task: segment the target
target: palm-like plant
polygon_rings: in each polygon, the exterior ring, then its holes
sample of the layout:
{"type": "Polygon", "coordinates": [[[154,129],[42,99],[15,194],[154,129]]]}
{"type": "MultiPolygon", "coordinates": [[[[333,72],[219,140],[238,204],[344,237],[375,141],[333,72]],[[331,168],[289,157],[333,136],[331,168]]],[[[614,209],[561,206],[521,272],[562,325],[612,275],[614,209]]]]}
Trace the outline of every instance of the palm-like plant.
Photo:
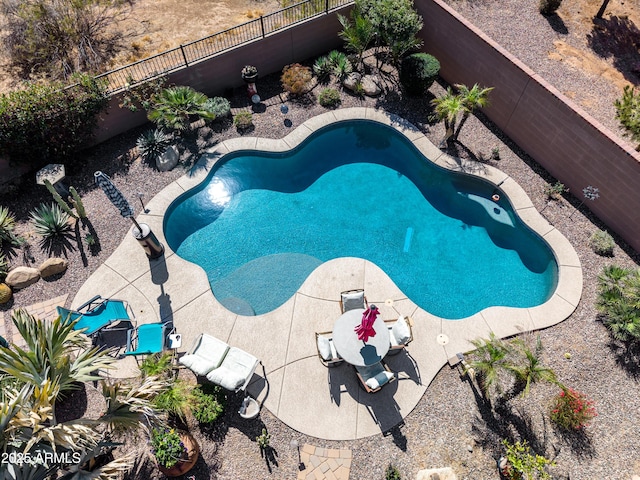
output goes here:
{"type": "Polygon", "coordinates": [[[475,370],[479,385],[485,397],[489,398],[491,388],[494,387],[499,394],[502,393],[502,387],[500,383],[500,373],[507,370],[508,362],[508,356],[512,350],[509,344],[496,337],[494,333],[491,333],[489,339],[477,339],[472,342],[476,349],[472,354],[473,358],[469,366],[475,370]]]}
{"type": "Polygon", "coordinates": [[[375,36],[375,29],[370,19],[364,16],[357,6],[351,11],[351,21],[342,15],[337,15],[343,29],[338,36],[345,42],[345,48],[355,54],[357,59],[356,69],[361,69],[363,55],[366,50],[371,44],[375,36]]]}
{"type": "Polygon", "coordinates": [[[456,84],[456,88],[462,104],[462,117],[453,135],[453,140],[457,140],[459,134],[462,127],[467,120],[470,114],[477,109],[486,107],[488,104],[488,95],[493,89],[493,87],[484,88],[475,83],[470,89],[465,85],[461,84],[456,84]]]}
{"type": "Polygon", "coordinates": [[[542,364],[541,355],[543,349],[540,337],[538,337],[533,351],[526,342],[518,338],[512,342],[516,347],[518,351],[519,363],[514,365],[507,365],[506,368],[515,376],[516,382],[514,390],[515,394],[522,392],[523,396],[528,394],[531,385],[541,381],[546,381],[552,383],[557,383],[557,379],[554,371],[542,364]]]}
{"type": "Polygon", "coordinates": [[[105,358],[106,353],[93,349],[86,350],[88,340],[72,329],[74,322],[67,323],[58,318],[49,325],[20,310],[14,317],[14,322],[27,342],[28,350],[3,348],[0,357],[0,370],[5,373],[0,398],[0,446],[3,452],[26,452],[35,457],[39,454],[54,452],[74,454],[75,464],[69,465],[55,459],[44,465],[12,465],[11,479],[43,479],[56,472],[59,478],[70,480],[87,478],[116,479],[131,463],[132,457],[120,458],[96,468],[91,460],[113,445],[109,439],[110,432],[117,428],[144,426],[158,421],[157,413],[151,405],[153,398],[166,387],[166,382],[154,377],[146,378],[141,384],[126,387],[102,383],[107,406],[105,413],[96,420],[82,418],[63,423],[56,423],[54,407],[63,392],[69,389],[72,381],[86,381],[98,378],[92,372],[109,365],[114,360],[105,358]]]}
{"type": "Polygon", "coordinates": [[[89,340],[79,331],[73,329],[76,322],[67,322],[59,317],[50,322],[38,319],[23,310],[18,310],[12,314],[13,323],[26,343],[26,350],[16,346],[11,349],[0,349],[0,370],[21,382],[39,388],[48,381],[57,386],[56,396],[72,390],[77,382],[97,381],[101,378],[94,372],[100,369],[113,367],[114,359],[108,355],[108,351],[89,347],[89,340]]]}
{"type": "Polygon", "coordinates": [[[614,265],[609,265],[599,277],[599,293],[596,307],[604,314],[604,323],[610,330],[614,338],[623,341],[627,341],[640,339],[640,270],[627,269],[614,265]]]}
{"type": "Polygon", "coordinates": [[[216,116],[203,105],[208,100],[207,96],[187,86],[178,86],[162,90],[155,100],[155,104],[148,114],[148,118],[159,126],[171,130],[184,131],[190,129],[190,117],[195,116],[207,120],[213,120],[216,116]]]}
{"type": "Polygon", "coordinates": [[[445,125],[446,132],[440,146],[442,146],[451,140],[454,134],[457,120],[459,113],[465,109],[461,98],[453,92],[453,90],[449,86],[445,94],[433,99],[431,103],[435,108],[435,114],[438,120],[443,120],[445,125]]]}

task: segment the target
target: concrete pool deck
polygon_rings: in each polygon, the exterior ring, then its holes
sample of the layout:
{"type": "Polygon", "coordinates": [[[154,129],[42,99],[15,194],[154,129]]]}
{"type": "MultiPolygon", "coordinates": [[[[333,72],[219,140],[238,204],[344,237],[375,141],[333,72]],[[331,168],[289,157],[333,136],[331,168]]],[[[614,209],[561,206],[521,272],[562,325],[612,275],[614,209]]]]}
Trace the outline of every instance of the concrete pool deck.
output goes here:
{"type": "MultiPolygon", "coordinates": [[[[83,285],[72,302],[74,308],[97,294],[127,300],[136,314],[138,324],[171,320],[183,338],[179,353],[187,351],[199,333],[206,332],[251,353],[262,360],[247,391],[287,425],[305,434],[329,440],[349,440],[373,435],[397,425],[412,411],[439,370],[457,353],[473,350],[472,339],[487,338],[492,332],[500,338],[551,326],[564,320],[576,309],[582,293],[582,271],[577,254],[566,238],[539,214],[522,188],[503,172],[484,164],[456,159],[441,152],[415,127],[401,118],[373,108],[353,108],[328,112],[308,120],[284,138],[276,140],[243,136],[223,142],[202,157],[191,173],[168,185],[146,205],[148,212],[137,217],[137,221],[148,224],[165,247],[165,254],[157,260],[148,260],[136,240],[128,234],[116,250],[83,285]],[[540,235],[552,249],[559,267],[557,288],[547,303],[531,308],[491,307],[463,320],[446,320],[430,314],[409,300],[382,270],[369,261],[356,258],[341,258],[324,263],[309,276],[294,296],[279,308],[264,315],[242,316],[225,309],[213,296],[205,272],[198,266],[180,258],[167,246],[163,233],[164,212],[177,197],[202,181],[221,157],[232,151],[254,149],[269,151],[286,151],[298,145],[312,133],[334,121],[366,118],[391,126],[408,137],[429,160],[445,168],[479,176],[492,183],[508,196],[513,208],[527,226],[540,235]],[[324,367],[317,357],[314,332],[331,331],[340,313],[339,301],[340,291],[364,287],[369,302],[379,306],[383,319],[395,319],[400,314],[413,317],[414,340],[403,353],[385,359],[399,379],[375,394],[368,394],[360,388],[353,368],[346,363],[332,369],[324,367]]],[[[135,363],[130,358],[123,360],[116,376],[136,375],[135,363]]]]}

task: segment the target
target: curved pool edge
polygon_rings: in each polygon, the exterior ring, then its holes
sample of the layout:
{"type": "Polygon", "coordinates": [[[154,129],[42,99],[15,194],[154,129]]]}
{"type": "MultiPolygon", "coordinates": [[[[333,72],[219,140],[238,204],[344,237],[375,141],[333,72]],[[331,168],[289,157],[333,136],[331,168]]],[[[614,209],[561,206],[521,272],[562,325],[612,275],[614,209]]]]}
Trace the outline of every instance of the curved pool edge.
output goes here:
{"type": "MultiPolygon", "coordinates": [[[[188,174],[171,183],[146,204],[149,213],[138,215],[137,220],[148,224],[165,247],[164,258],[148,262],[130,234],[79,291],[72,304],[77,305],[96,294],[130,299],[140,323],[154,322],[167,318],[159,299],[162,292],[170,297],[170,315],[184,340],[179,352],[187,351],[199,333],[207,332],[251,353],[262,360],[264,370],[259,368],[249,389],[274,414],[291,427],[308,435],[331,440],[346,440],[367,437],[393,427],[412,411],[439,370],[457,353],[473,350],[472,339],[488,337],[491,331],[501,338],[554,325],[569,317],[578,305],[582,292],[582,270],[577,254],[566,238],[537,212],[525,191],[509,176],[494,167],[453,158],[435,147],[419,129],[400,117],[377,109],[358,107],[327,112],[306,121],[282,139],[243,137],[226,140],[205,153],[188,174]],[[243,317],[226,310],[212,295],[204,269],[179,257],[168,246],[164,237],[163,222],[165,211],[176,198],[205,180],[212,167],[229,152],[252,149],[281,153],[296,147],[317,130],[337,121],[358,119],[376,121],[392,127],[409,139],[425,157],[442,167],[481,177],[502,190],[523,222],[548,243],[558,264],[558,281],[555,291],[546,303],[530,308],[490,307],[464,319],[450,321],[430,314],[410,301],[381,269],[365,259],[342,258],[323,263],[307,278],[294,296],[274,311],[253,317],[243,317]],[[385,319],[400,314],[413,316],[415,340],[408,348],[418,367],[418,375],[401,373],[407,381],[395,382],[374,396],[364,394],[358,387],[349,368],[331,369],[348,393],[342,393],[339,409],[327,391],[327,370],[317,359],[313,332],[330,330],[339,313],[339,291],[364,287],[369,301],[381,305],[385,319]],[[395,414],[375,419],[368,413],[391,402],[396,405],[395,414]]],[[[407,365],[391,365],[400,371],[407,365]]],[[[389,362],[399,362],[398,355],[389,362]]]]}

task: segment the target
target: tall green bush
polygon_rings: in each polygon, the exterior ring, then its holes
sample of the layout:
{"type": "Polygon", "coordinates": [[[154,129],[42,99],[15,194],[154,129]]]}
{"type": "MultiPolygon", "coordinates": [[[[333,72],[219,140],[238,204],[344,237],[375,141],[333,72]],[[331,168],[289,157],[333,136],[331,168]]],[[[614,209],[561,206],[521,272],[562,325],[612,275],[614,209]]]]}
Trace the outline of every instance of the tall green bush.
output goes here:
{"type": "Polygon", "coordinates": [[[37,166],[56,161],[62,161],[78,150],[91,138],[97,123],[97,114],[107,107],[108,99],[104,83],[86,75],[78,75],[74,77],[77,82],[75,86],[67,88],[61,83],[54,83],[46,85],[28,84],[25,89],[0,95],[0,153],[8,155],[11,161],[30,164],[37,166]]]}
{"type": "Polygon", "coordinates": [[[424,53],[417,53],[406,56],[402,61],[400,72],[400,80],[406,91],[410,95],[421,95],[431,86],[439,74],[440,68],[440,64],[438,60],[431,55],[424,53]]]}
{"type": "MultiPolygon", "coordinates": [[[[624,128],[634,141],[640,142],[640,92],[637,92],[635,88],[625,85],[622,97],[615,101],[615,107],[617,111],[616,116],[624,128]]],[[[639,146],[635,149],[640,149],[640,144],[639,146]]]]}
{"type": "Polygon", "coordinates": [[[616,265],[611,265],[606,267],[598,278],[599,284],[598,300],[596,306],[604,315],[604,323],[609,329],[613,337],[618,340],[631,342],[640,340],[640,269],[633,269],[623,268],[616,265]]]}

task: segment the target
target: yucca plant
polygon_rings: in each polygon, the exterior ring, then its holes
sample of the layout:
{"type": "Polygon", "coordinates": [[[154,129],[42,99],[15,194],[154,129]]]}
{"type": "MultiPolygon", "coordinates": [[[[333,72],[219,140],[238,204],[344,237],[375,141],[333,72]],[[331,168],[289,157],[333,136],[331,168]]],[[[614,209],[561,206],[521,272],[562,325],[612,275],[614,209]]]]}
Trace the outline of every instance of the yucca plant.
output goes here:
{"type": "Polygon", "coordinates": [[[156,129],[154,130],[148,130],[141,134],[136,141],[136,145],[139,153],[146,162],[153,161],[165,151],[171,144],[173,139],[171,135],[165,133],[160,129],[156,129]]]}
{"type": "Polygon", "coordinates": [[[51,240],[57,238],[62,237],[71,232],[72,229],[69,223],[70,215],[62,210],[58,205],[54,204],[49,205],[45,204],[41,204],[33,211],[30,214],[34,227],[35,232],[42,236],[45,240],[51,240]]]}

